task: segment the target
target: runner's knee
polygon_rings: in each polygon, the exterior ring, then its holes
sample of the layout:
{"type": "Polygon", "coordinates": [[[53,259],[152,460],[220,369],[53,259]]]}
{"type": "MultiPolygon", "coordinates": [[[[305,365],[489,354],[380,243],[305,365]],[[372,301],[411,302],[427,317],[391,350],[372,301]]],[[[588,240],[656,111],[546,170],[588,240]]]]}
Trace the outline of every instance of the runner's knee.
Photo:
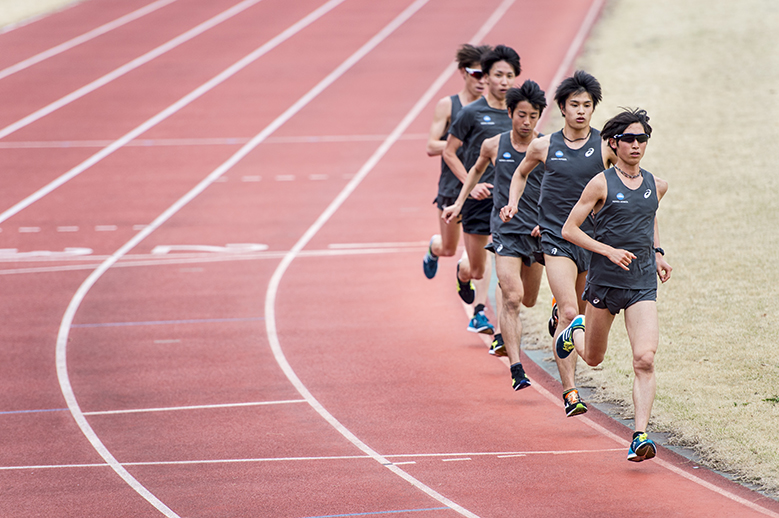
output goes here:
{"type": "Polygon", "coordinates": [[[640,354],[634,354],[633,363],[634,372],[637,374],[642,373],[652,373],[654,370],[654,361],[655,353],[652,351],[647,351],[640,354]]]}

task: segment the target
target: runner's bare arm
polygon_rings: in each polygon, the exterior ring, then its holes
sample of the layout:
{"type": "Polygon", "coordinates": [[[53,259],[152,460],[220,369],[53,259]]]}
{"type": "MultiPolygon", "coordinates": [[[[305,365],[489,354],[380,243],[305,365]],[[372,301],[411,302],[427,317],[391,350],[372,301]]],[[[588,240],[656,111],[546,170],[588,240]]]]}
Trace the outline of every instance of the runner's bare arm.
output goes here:
{"type": "Polygon", "coordinates": [[[446,134],[449,128],[452,105],[450,97],[444,97],[438,101],[435,107],[433,121],[430,128],[426,148],[427,156],[440,156],[443,152],[446,145],[446,141],[440,138],[446,134]]]}
{"type": "Polygon", "coordinates": [[[465,182],[467,177],[468,172],[457,155],[457,151],[462,147],[463,142],[458,138],[449,133],[443,153],[443,159],[460,182],[465,182]]]}
{"type": "Polygon", "coordinates": [[[577,203],[571,211],[562,229],[562,238],[576,245],[604,256],[625,270],[629,270],[628,266],[636,256],[629,251],[615,248],[600,242],[587,235],[580,227],[591,212],[600,210],[605,202],[607,194],[607,185],[604,173],[598,173],[587,185],[583,191],[577,203]]]}
{"type": "MultiPolygon", "coordinates": [[[[670,279],[671,273],[673,268],[670,265],[665,259],[664,255],[657,252],[655,253],[658,276],[663,284],[670,279]]],[[[659,200],[664,196],[668,188],[668,183],[661,179],[655,177],[656,192],[659,200]]],[[[659,225],[657,217],[655,217],[654,224],[654,240],[653,245],[656,249],[660,247],[659,225]]]]}
{"type": "Polygon", "coordinates": [[[517,212],[517,206],[520,198],[524,190],[526,179],[530,172],[540,163],[545,161],[549,145],[549,135],[533,140],[529,145],[525,156],[513,174],[509,192],[509,199],[507,205],[502,208],[500,214],[501,220],[505,222],[509,221],[517,212]]]}
{"type": "Polygon", "coordinates": [[[499,135],[485,140],[482,144],[479,157],[474,165],[470,170],[462,187],[457,199],[454,204],[444,209],[442,213],[442,217],[448,224],[461,213],[462,207],[469,195],[473,196],[476,199],[485,199],[489,194],[489,189],[493,185],[486,183],[478,183],[489,165],[495,162],[499,141],[499,135]]]}

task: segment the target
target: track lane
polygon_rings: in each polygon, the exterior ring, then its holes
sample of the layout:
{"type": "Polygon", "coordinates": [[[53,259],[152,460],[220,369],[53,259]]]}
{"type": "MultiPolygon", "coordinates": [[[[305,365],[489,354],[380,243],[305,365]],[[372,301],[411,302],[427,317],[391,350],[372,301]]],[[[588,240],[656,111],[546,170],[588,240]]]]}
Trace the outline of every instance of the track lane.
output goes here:
{"type": "MultiPolygon", "coordinates": [[[[277,470],[273,469],[270,473],[265,467],[259,469],[252,467],[251,472],[255,478],[263,481],[263,487],[259,488],[255,485],[244,485],[238,488],[231,487],[230,482],[235,473],[220,466],[207,468],[212,477],[208,482],[215,481],[223,488],[229,488],[225,493],[217,496],[214,502],[202,507],[197,507],[192,503],[189,509],[193,513],[197,510],[207,509],[209,513],[219,514],[235,508],[236,502],[230,500],[239,498],[247,493],[258,491],[271,493],[275,491],[276,497],[269,497],[263,501],[259,501],[255,498],[248,502],[244,498],[243,505],[249,506],[272,512],[282,510],[292,516],[303,516],[305,510],[310,508],[316,510],[333,509],[333,513],[344,511],[342,503],[332,501],[332,488],[346,489],[343,485],[343,481],[338,478],[326,479],[326,485],[314,487],[309,494],[312,498],[311,502],[294,501],[288,503],[284,497],[284,486],[279,486],[280,482],[288,472],[288,467],[284,467],[277,470]]],[[[364,465],[372,475],[362,475],[364,480],[355,487],[350,487],[347,494],[353,496],[351,502],[354,507],[362,509],[366,512],[375,511],[377,507],[372,507],[363,500],[368,495],[374,495],[374,502],[383,509],[396,508],[399,502],[415,503],[419,501],[418,493],[408,487],[404,487],[400,484],[394,484],[388,480],[382,468],[371,462],[364,465]],[[376,487],[386,488],[388,486],[392,486],[386,493],[376,494],[376,487]],[[363,483],[369,479],[370,484],[363,483]]],[[[166,495],[173,499],[181,498],[181,494],[170,486],[165,477],[173,477],[177,482],[179,487],[191,484],[193,479],[200,478],[203,472],[200,467],[187,468],[187,473],[174,469],[160,470],[154,467],[135,466],[130,468],[134,473],[138,473],[145,479],[154,480],[166,495]]],[[[390,289],[397,290],[397,282],[404,279],[403,275],[398,276],[392,275],[395,271],[392,262],[380,261],[379,264],[384,272],[379,283],[386,282],[390,289]]],[[[311,283],[298,286],[300,297],[305,300],[309,298],[311,286],[322,285],[322,270],[319,268],[323,262],[317,261],[314,266],[318,273],[310,278],[311,283]]],[[[461,471],[453,468],[445,473],[446,483],[456,485],[462,492],[461,483],[471,483],[472,479],[468,478],[468,471],[461,471]]],[[[442,472],[434,462],[422,467],[422,462],[418,460],[419,465],[410,465],[412,470],[419,468],[420,476],[427,476],[427,472],[435,479],[440,479],[442,472]]],[[[359,260],[341,260],[333,261],[336,271],[352,269],[357,272],[365,263],[359,260]]],[[[420,145],[414,146],[413,155],[409,152],[408,157],[404,159],[404,152],[397,156],[393,153],[390,157],[395,164],[412,164],[416,161],[409,157],[418,156],[420,145]]],[[[197,487],[189,486],[185,491],[187,496],[192,499],[201,494],[206,493],[214,486],[207,486],[202,481],[197,487]]],[[[306,330],[292,321],[287,325],[290,329],[286,332],[285,337],[291,336],[298,340],[306,340],[302,333],[306,330]]],[[[354,466],[350,463],[346,463],[338,469],[325,468],[321,471],[315,471],[314,474],[326,473],[330,474],[354,471],[354,466]]],[[[360,329],[371,327],[372,320],[364,317],[357,322],[359,327],[355,326],[353,333],[360,329]]],[[[496,368],[494,376],[499,381],[501,386],[505,386],[505,371],[496,368]]],[[[310,352],[310,347],[301,342],[299,358],[307,357],[310,352]]],[[[393,405],[402,405],[407,401],[401,394],[396,394],[393,405]]],[[[378,218],[377,210],[357,210],[357,218],[370,212],[378,218]]],[[[450,289],[441,292],[440,300],[451,300],[450,289]]],[[[213,275],[230,275],[230,268],[228,265],[221,274],[215,270],[211,271],[213,275]]],[[[409,284],[420,284],[410,272],[415,271],[412,267],[409,271],[409,284]]],[[[462,335],[460,318],[456,318],[458,327],[452,326],[451,330],[456,330],[457,334],[462,335]]],[[[374,316],[361,305],[357,308],[359,314],[374,316]]],[[[465,461],[456,460],[444,465],[461,467],[465,461]]],[[[320,389],[322,393],[326,393],[335,398],[335,393],[330,392],[331,385],[320,389]]],[[[505,469],[505,465],[491,465],[492,473],[505,469]]],[[[410,261],[416,264],[420,251],[409,255],[410,261]]],[[[414,336],[408,340],[419,340],[420,334],[413,333],[414,329],[406,330],[414,336]]],[[[468,494],[463,495],[467,498],[478,498],[472,489],[468,494]]],[[[168,304],[161,304],[159,309],[164,310],[173,308],[168,304]]],[[[333,352],[343,345],[340,340],[333,347],[333,352]]],[[[291,308],[289,316],[293,310],[297,314],[301,314],[301,308],[291,308]]],[[[317,337],[322,329],[312,325],[317,337]]],[[[316,307],[322,315],[328,316],[331,314],[316,307]]],[[[391,328],[386,330],[385,336],[389,336],[394,332],[391,328]]],[[[386,320],[386,314],[375,315],[380,319],[386,320]]],[[[303,479],[308,484],[317,477],[309,478],[303,479]]],[[[365,419],[365,415],[356,415],[356,420],[365,419]]],[[[345,304],[359,302],[350,300],[346,297],[345,304]]],[[[480,383],[474,383],[473,388],[477,389],[481,387],[480,383]]],[[[351,409],[339,410],[339,412],[345,412],[348,416],[351,409]]],[[[120,435],[113,436],[117,441],[121,441],[120,435]]],[[[454,311],[449,313],[455,318],[458,314],[454,311]]],[[[236,333],[241,334],[246,332],[239,328],[236,333]]],[[[429,288],[429,284],[422,284],[422,288],[429,288]]],[[[317,371],[313,370],[313,377],[317,378],[317,371]]],[[[364,232],[371,237],[378,237],[368,232],[364,232]]],[[[336,288],[344,284],[335,282],[336,288]]],[[[329,267],[324,271],[329,272],[334,267],[329,267]]],[[[382,421],[382,419],[373,417],[374,421],[382,421]]],[[[430,513],[439,513],[442,511],[426,511],[430,513]]],[[[410,351],[409,356],[415,353],[416,349],[410,351]]],[[[399,231],[395,229],[389,232],[393,234],[399,231]]],[[[354,233],[348,233],[349,238],[353,237],[354,233]]],[[[292,268],[297,268],[300,264],[294,264],[292,268]]],[[[483,348],[479,348],[479,353],[483,354],[483,348]]],[[[375,267],[376,263],[372,262],[370,267],[375,267]]],[[[425,372],[421,371],[419,376],[424,376],[425,372]]],[[[441,423],[446,424],[448,420],[444,419],[441,423]]],[[[362,351],[352,351],[356,355],[362,351]]],[[[383,194],[389,191],[378,191],[383,194]]],[[[390,410],[394,410],[394,406],[390,406],[390,410]]],[[[364,397],[365,393],[357,395],[364,397]]],[[[403,424],[400,418],[397,422],[403,424]]],[[[405,302],[405,301],[397,306],[402,306],[405,302]]],[[[362,472],[356,471],[359,476],[362,472]]],[[[514,489],[511,485],[508,490],[514,489]]],[[[309,275],[303,271],[304,276],[309,275]]],[[[323,261],[329,264],[331,261],[323,261]]],[[[116,286],[122,286],[119,282],[116,286]]],[[[338,365],[341,369],[344,365],[338,365]]],[[[337,401],[335,407],[339,407],[337,401]]],[[[455,437],[449,439],[455,441],[455,437]]],[[[409,221],[414,220],[409,217],[409,221]]],[[[382,299],[382,303],[387,302],[382,299]]],[[[372,368],[372,364],[367,365],[372,368]]],[[[148,309],[152,311],[153,307],[148,309]]],[[[352,355],[348,356],[350,360],[352,355]]],[[[518,450],[509,450],[515,452],[518,450]]],[[[289,281],[288,277],[285,282],[289,281]]]]}

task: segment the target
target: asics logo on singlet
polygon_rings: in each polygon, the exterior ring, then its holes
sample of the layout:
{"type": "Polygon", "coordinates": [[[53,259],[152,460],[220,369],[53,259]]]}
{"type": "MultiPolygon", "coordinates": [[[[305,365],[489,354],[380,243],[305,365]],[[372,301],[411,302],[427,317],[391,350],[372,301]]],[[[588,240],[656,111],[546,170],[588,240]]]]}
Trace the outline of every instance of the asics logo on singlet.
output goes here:
{"type": "Polygon", "coordinates": [[[593,148],[589,148],[585,154],[585,157],[589,157],[594,153],[595,149],[593,148]]]}
{"type": "Polygon", "coordinates": [[[651,189],[647,189],[647,190],[644,194],[644,198],[646,199],[650,197],[652,192],[651,189]]]}

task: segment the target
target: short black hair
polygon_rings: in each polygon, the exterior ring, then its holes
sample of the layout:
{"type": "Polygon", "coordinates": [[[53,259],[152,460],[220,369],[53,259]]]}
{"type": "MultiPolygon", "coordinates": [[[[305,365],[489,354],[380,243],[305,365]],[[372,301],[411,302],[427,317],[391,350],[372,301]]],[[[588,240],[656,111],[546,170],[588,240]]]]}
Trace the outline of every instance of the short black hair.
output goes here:
{"type": "Polygon", "coordinates": [[[460,46],[456,54],[456,60],[458,64],[458,68],[461,69],[475,65],[480,65],[483,56],[493,49],[488,45],[482,45],[477,47],[467,43],[460,46]]]}
{"type": "Polygon", "coordinates": [[[652,129],[649,123],[650,118],[645,110],[637,108],[636,109],[622,108],[623,111],[613,117],[606,122],[601,132],[601,136],[604,141],[624,133],[631,124],[640,123],[647,135],[651,136],[652,129]]]}
{"type": "Polygon", "coordinates": [[[506,94],[506,103],[509,114],[512,115],[518,104],[523,101],[529,102],[533,107],[539,111],[539,117],[547,105],[545,93],[536,82],[528,79],[518,88],[514,87],[509,89],[506,94]]]}
{"type": "Polygon", "coordinates": [[[495,63],[502,61],[504,61],[511,65],[515,72],[515,76],[519,76],[521,72],[520,57],[517,52],[513,49],[504,45],[499,45],[485,54],[482,58],[481,63],[482,70],[484,74],[488,74],[495,63]]]}
{"type": "Polygon", "coordinates": [[[555,101],[562,110],[570,96],[584,92],[589,93],[595,108],[602,99],[601,85],[595,77],[583,70],[575,71],[573,76],[562,81],[558,87],[555,94],[555,101]]]}

